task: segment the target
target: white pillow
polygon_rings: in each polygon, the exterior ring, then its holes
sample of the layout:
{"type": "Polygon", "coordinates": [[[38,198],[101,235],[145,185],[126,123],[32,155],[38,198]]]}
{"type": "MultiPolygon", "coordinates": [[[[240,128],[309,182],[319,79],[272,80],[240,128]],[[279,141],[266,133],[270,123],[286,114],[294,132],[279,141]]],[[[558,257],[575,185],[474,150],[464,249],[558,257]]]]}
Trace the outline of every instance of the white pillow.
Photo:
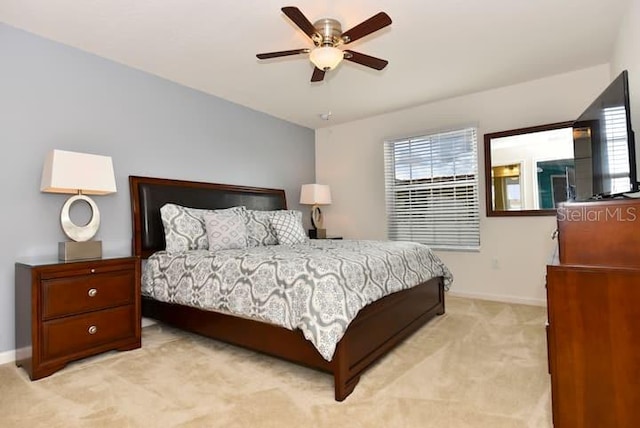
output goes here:
{"type": "Polygon", "coordinates": [[[168,203],[161,207],[160,212],[165,234],[166,252],[182,252],[190,250],[204,250],[208,249],[208,241],[203,216],[205,213],[216,212],[227,212],[244,213],[247,209],[243,206],[233,207],[228,209],[212,210],[191,208],[182,206],[175,204],[168,203]]]}
{"type": "Polygon", "coordinates": [[[247,247],[247,231],[245,217],[243,214],[231,212],[212,212],[203,214],[208,242],[208,247],[209,251],[215,251],[227,249],[239,249],[247,247]]]}
{"type": "Polygon", "coordinates": [[[291,210],[283,211],[276,212],[271,218],[271,225],[276,235],[279,244],[288,246],[307,242],[308,240],[302,222],[302,213],[299,211],[291,210]]]}

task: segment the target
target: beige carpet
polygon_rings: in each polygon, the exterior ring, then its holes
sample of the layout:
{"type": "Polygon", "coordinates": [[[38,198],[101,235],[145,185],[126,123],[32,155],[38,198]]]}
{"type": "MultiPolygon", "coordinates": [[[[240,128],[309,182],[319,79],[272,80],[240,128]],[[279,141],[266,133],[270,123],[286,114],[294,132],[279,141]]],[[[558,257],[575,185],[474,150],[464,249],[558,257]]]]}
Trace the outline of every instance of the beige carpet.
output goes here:
{"type": "Polygon", "coordinates": [[[446,315],[434,319],[364,375],[352,395],[343,403],[334,402],[332,378],[328,375],[238,348],[157,325],[143,329],[143,348],[125,353],[112,352],[80,361],[45,379],[30,383],[24,371],[11,364],[0,366],[0,427],[310,427],[453,427],[520,427],[539,428],[550,427],[550,388],[546,365],[545,308],[449,297],[446,315]]]}

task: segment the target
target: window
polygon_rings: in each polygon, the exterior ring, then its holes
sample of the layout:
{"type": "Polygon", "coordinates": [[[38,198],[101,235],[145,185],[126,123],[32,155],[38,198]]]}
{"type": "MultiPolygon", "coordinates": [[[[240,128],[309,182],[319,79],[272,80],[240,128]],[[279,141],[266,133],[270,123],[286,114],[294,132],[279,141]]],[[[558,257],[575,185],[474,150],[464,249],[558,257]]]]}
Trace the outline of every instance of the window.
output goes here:
{"type": "Polygon", "coordinates": [[[418,137],[385,142],[385,175],[389,239],[414,241],[427,244],[434,248],[443,249],[475,250],[479,248],[479,215],[477,161],[477,135],[475,127],[432,134],[418,137]]]}
{"type": "Polygon", "coordinates": [[[626,111],[624,106],[610,107],[604,108],[603,112],[604,118],[604,132],[606,144],[606,151],[602,154],[607,158],[602,169],[606,169],[606,175],[610,176],[612,181],[611,186],[611,194],[626,192],[631,187],[629,173],[629,151],[627,143],[626,111]]]}

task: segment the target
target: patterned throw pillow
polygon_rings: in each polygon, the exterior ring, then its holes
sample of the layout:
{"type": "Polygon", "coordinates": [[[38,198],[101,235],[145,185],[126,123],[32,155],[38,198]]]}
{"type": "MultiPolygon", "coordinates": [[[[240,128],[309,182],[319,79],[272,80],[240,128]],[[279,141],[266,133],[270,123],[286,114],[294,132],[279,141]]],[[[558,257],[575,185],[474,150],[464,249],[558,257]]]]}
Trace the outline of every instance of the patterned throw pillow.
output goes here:
{"type": "Polygon", "coordinates": [[[239,249],[247,247],[247,233],[245,216],[239,213],[217,212],[211,212],[203,214],[207,235],[209,251],[215,251],[227,249],[239,249]]]}
{"type": "Polygon", "coordinates": [[[308,239],[302,224],[302,213],[299,211],[291,210],[289,211],[282,211],[273,215],[271,219],[271,224],[277,237],[279,244],[284,245],[293,245],[302,243],[306,243],[308,239]]]}
{"type": "Polygon", "coordinates": [[[205,224],[203,217],[204,213],[217,212],[231,212],[243,214],[247,209],[242,206],[234,207],[229,209],[213,210],[191,208],[173,204],[164,204],[160,210],[162,223],[164,227],[166,247],[166,252],[182,252],[190,250],[204,250],[208,249],[208,243],[205,224]]]}
{"type": "Polygon", "coordinates": [[[248,239],[248,246],[253,247],[278,244],[278,240],[271,225],[271,218],[280,211],[268,211],[246,210],[247,229],[248,239]]]}

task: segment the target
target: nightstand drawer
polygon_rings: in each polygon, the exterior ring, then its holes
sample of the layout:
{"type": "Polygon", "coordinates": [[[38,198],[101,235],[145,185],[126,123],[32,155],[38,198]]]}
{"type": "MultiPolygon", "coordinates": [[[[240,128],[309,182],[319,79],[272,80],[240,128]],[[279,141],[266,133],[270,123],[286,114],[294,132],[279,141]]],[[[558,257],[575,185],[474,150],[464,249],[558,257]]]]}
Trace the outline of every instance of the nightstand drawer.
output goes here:
{"type": "Polygon", "coordinates": [[[45,280],[59,278],[68,278],[73,276],[96,275],[105,274],[111,272],[135,269],[135,259],[115,260],[99,259],[101,260],[92,260],[84,262],[67,263],[59,265],[54,265],[46,267],[40,272],[40,279],[45,280]]]}
{"type": "Polygon", "coordinates": [[[42,282],[42,316],[44,320],[62,316],[72,315],[99,309],[129,304],[134,301],[135,281],[133,270],[88,275],[74,276],[63,278],[46,280],[42,282]]]}
{"type": "Polygon", "coordinates": [[[46,360],[69,356],[69,355],[122,339],[135,338],[135,323],[136,313],[134,304],[116,308],[44,322],[42,326],[44,339],[42,350],[42,359],[46,360]]]}

